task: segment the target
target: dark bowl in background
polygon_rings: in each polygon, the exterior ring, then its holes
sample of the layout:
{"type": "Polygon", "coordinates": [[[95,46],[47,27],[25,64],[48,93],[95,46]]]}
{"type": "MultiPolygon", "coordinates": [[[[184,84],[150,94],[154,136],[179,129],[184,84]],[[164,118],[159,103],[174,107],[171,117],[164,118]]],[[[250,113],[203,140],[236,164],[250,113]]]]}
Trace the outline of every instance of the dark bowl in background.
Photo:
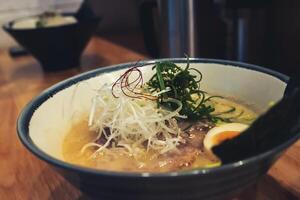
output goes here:
{"type": "MultiPolygon", "coordinates": [[[[270,149],[265,152],[253,157],[247,158],[238,162],[223,165],[219,167],[206,169],[194,169],[186,171],[163,173],[130,173],[99,170],[84,167],[68,163],[52,156],[38,144],[29,126],[36,122],[38,128],[42,123],[36,121],[36,119],[47,118],[49,121],[49,112],[45,112],[45,110],[59,109],[57,104],[50,103],[46,109],[47,102],[73,85],[100,75],[99,80],[106,82],[105,78],[102,78],[101,75],[109,74],[115,71],[125,69],[134,65],[134,63],[126,63],[113,66],[97,69],[68,79],[57,84],[46,90],[28,104],[21,113],[18,120],[17,127],[18,134],[21,141],[27,149],[37,157],[55,167],[66,179],[79,188],[86,194],[97,199],[114,200],[124,199],[137,200],[199,200],[203,199],[208,200],[222,200],[234,197],[250,185],[255,183],[261,176],[265,174],[272,165],[288,147],[298,140],[300,133],[295,137],[286,141],[274,148],[270,149]],[[33,117],[40,107],[44,107],[44,116],[40,113],[33,117]]],[[[190,64],[194,67],[205,65],[204,75],[205,79],[212,75],[215,79],[206,79],[210,85],[215,83],[215,80],[221,80],[215,86],[246,94],[256,94],[258,99],[265,98],[269,95],[273,95],[276,91],[278,99],[283,93],[284,87],[288,77],[280,73],[257,66],[248,64],[221,60],[201,59],[190,59],[190,64]],[[249,86],[249,90],[241,89],[240,84],[249,86]],[[249,79],[251,82],[250,86],[248,83],[249,79]],[[257,89],[252,90],[252,87],[257,89]]],[[[157,61],[163,60],[151,60],[149,61],[140,61],[145,69],[150,68],[157,61]]],[[[180,59],[163,59],[177,63],[186,63],[186,58],[180,59]]],[[[43,134],[43,138],[48,137],[56,137],[48,134],[43,134]]],[[[58,110],[54,113],[60,113],[58,110]]]]}
{"type": "MultiPolygon", "coordinates": [[[[61,70],[70,68],[75,67],[79,67],[80,63],[80,58],[83,51],[86,46],[92,35],[95,31],[101,19],[102,18],[96,17],[80,20],[78,18],[76,23],[49,27],[16,29],[11,28],[13,24],[20,19],[14,20],[3,25],[3,29],[11,35],[15,40],[35,57],[39,61],[42,66],[44,70],[49,71],[61,70]]],[[[73,16],[73,14],[65,13],[64,16],[73,16]]]]}

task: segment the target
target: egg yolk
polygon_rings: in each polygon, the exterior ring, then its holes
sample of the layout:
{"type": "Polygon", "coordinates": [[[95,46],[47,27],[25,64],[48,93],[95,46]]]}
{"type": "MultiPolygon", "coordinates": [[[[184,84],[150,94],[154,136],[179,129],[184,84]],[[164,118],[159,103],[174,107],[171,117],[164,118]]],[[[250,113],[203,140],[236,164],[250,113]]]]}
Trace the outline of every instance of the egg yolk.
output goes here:
{"type": "Polygon", "coordinates": [[[240,133],[240,131],[226,131],[222,132],[213,137],[213,144],[219,144],[228,139],[231,139],[239,135],[240,133]]]}

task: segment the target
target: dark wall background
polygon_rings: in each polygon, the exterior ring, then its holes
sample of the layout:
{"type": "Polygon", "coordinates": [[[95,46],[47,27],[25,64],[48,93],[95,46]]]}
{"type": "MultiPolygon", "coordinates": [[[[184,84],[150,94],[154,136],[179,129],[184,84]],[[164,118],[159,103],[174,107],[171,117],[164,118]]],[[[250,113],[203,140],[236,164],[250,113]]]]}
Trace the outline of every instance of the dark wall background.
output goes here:
{"type": "Polygon", "coordinates": [[[262,63],[289,74],[300,72],[300,56],[299,52],[300,42],[300,0],[275,0],[270,6],[267,10],[266,27],[266,34],[264,34],[266,51],[261,53],[267,55],[267,59],[262,63]]]}
{"type": "Polygon", "coordinates": [[[133,30],[139,29],[140,26],[138,13],[139,5],[139,0],[88,0],[92,6],[93,10],[99,15],[104,17],[99,27],[99,31],[102,32],[118,32],[122,33],[122,31],[133,30]]]}
{"type": "MultiPolygon", "coordinates": [[[[196,17],[196,24],[198,52],[198,57],[202,57],[217,58],[235,60],[261,65],[291,75],[300,71],[300,55],[298,55],[300,43],[300,0],[253,0],[249,1],[243,0],[197,0],[195,5],[196,17]]],[[[152,45],[150,50],[143,39],[145,32],[140,23],[141,16],[140,5],[146,2],[153,2],[155,5],[156,0],[89,0],[97,14],[103,16],[103,20],[99,27],[98,33],[114,39],[130,48],[132,46],[141,51],[145,50],[151,57],[159,57],[158,50],[153,54],[153,46],[157,48],[160,45],[152,45]],[[125,38],[131,37],[131,41],[125,38]]],[[[159,27],[156,26],[155,34],[150,44],[157,43],[161,33],[159,27]]],[[[152,20],[159,20],[159,13],[156,7],[149,13],[153,13],[152,20]]]]}

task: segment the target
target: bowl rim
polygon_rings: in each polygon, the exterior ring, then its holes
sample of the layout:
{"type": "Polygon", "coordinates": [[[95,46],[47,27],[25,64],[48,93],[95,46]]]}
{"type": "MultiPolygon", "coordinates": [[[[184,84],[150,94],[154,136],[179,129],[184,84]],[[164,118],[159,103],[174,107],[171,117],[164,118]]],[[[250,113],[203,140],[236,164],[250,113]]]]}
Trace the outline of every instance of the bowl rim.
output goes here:
{"type": "MultiPolygon", "coordinates": [[[[44,90],[24,107],[19,116],[17,122],[17,131],[19,139],[28,150],[40,159],[54,166],[72,171],[90,174],[90,175],[130,178],[141,178],[154,177],[158,178],[190,176],[218,173],[222,171],[227,171],[247,165],[251,165],[258,160],[262,160],[285,149],[299,139],[300,133],[295,136],[284,143],[279,145],[276,147],[256,156],[250,157],[240,161],[223,165],[215,168],[193,169],[182,171],[158,173],[130,172],[121,172],[95,169],[81,166],[65,162],[65,161],[55,158],[45,152],[35,145],[29,135],[29,124],[32,116],[36,109],[55,94],[68,87],[80,81],[86,80],[101,74],[127,68],[137,63],[135,62],[128,62],[99,68],[79,74],[59,82],[44,90]]],[[[190,58],[190,63],[204,63],[221,64],[222,67],[234,67],[243,68],[260,72],[270,75],[286,83],[289,79],[289,77],[279,72],[251,64],[227,60],[199,58],[190,58]]],[[[153,64],[156,62],[167,61],[171,61],[177,63],[186,63],[186,58],[165,58],[163,59],[156,59],[139,61],[142,67],[153,64]]]]}
{"type": "MultiPolygon", "coordinates": [[[[26,31],[27,32],[38,31],[53,30],[65,28],[75,27],[79,25],[82,21],[77,19],[78,18],[74,15],[77,13],[71,12],[62,12],[61,15],[66,16],[70,16],[75,18],[76,20],[76,22],[72,23],[56,25],[54,26],[44,27],[26,28],[17,28],[19,29],[12,28],[12,25],[16,22],[20,20],[25,19],[36,17],[40,15],[40,14],[29,15],[21,17],[19,17],[10,21],[6,22],[2,25],[2,27],[5,31],[16,32],[22,32],[26,31]]],[[[100,16],[97,16],[90,18],[89,21],[97,21],[98,23],[101,21],[102,17],[100,16]]],[[[86,21],[85,19],[84,21],[86,21]]]]}

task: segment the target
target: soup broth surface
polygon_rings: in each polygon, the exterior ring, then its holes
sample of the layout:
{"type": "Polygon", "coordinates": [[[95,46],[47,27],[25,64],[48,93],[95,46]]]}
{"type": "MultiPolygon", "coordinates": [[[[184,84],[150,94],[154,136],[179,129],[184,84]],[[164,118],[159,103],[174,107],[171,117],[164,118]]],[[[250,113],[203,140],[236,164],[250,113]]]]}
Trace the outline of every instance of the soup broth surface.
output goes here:
{"type": "MultiPolygon", "coordinates": [[[[83,153],[81,150],[85,144],[95,141],[97,133],[89,130],[88,126],[87,117],[79,122],[73,125],[66,135],[62,147],[65,161],[82,166],[104,170],[130,172],[167,172],[209,167],[220,165],[219,159],[203,148],[203,140],[208,130],[214,125],[209,122],[203,121],[196,122],[192,124],[188,122],[184,122],[179,125],[183,128],[189,126],[190,128],[181,135],[187,142],[179,146],[177,150],[161,154],[151,151],[147,151],[142,148],[137,148],[138,153],[134,156],[126,152],[123,148],[105,149],[95,159],[92,155],[97,149],[97,147],[93,147],[87,148],[83,153]]],[[[224,115],[225,117],[234,119],[234,121],[249,124],[257,117],[257,113],[249,107],[235,101],[226,99],[216,99],[213,101],[216,113],[221,113],[235,106],[235,111],[224,115]]]]}

